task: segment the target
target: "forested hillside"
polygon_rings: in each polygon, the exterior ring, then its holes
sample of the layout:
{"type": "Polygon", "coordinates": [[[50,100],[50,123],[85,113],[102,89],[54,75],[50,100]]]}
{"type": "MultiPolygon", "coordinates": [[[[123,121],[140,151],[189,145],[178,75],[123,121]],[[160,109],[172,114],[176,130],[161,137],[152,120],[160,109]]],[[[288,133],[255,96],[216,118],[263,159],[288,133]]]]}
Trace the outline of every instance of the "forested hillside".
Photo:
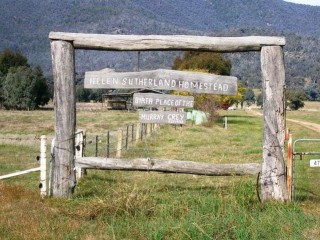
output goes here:
{"type": "MultiPolygon", "coordinates": [[[[50,46],[48,38],[49,31],[62,31],[92,33],[125,34],[178,34],[218,36],[265,35],[282,35],[287,37],[286,54],[287,80],[289,86],[302,87],[306,81],[316,82],[320,77],[320,68],[319,64],[320,56],[319,44],[320,32],[320,7],[293,4],[279,0],[225,0],[221,1],[211,0],[133,0],[72,0],[67,1],[57,0],[1,0],[0,13],[0,51],[6,48],[18,51],[27,56],[32,65],[40,65],[46,74],[51,74],[51,65],[50,46]]],[[[109,67],[121,70],[128,69],[137,69],[137,53],[110,53],[91,51],[77,51],[76,56],[77,72],[109,67]]],[[[253,53],[227,54],[232,61],[232,74],[237,76],[250,85],[259,85],[260,80],[259,59],[258,54],[253,53]]],[[[157,52],[153,53],[143,52],[140,59],[141,69],[160,68],[170,68],[174,58],[178,53],[166,52],[157,52]]]]}

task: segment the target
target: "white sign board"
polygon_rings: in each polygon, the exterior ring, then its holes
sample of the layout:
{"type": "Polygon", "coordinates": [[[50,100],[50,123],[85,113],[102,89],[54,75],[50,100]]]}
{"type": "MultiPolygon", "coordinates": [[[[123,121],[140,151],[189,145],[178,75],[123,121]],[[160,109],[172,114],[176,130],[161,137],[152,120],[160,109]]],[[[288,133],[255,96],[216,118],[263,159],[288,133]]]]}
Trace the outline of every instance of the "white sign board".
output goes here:
{"type": "Polygon", "coordinates": [[[194,102],[194,97],[190,96],[169,95],[165,94],[143,93],[135,93],[133,96],[133,106],[140,107],[148,106],[153,107],[159,107],[157,106],[166,107],[187,108],[193,108],[194,102]]]}
{"type": "Polygon", "coordinates": [[[314,160],[310,160],[310,167],[320,167],[320,159],[312,159],[314,160]]]}
{"type": "Polygon", "coordinates": [[[180,112],[162,111],[140,111],[139,114],[139,121],[142,123],[151,123],[170,124],[186,124],[187,114],[186,112],[180,112]]]}
{"type": "Polygon", "coordinates": [[[195,93],[205,93],[223,95],[237,95],[237,78],[230,76],[224,76],[206,73],[205,73],[159,69],[159,70],[136,72],[119,72],[97,71],[90,71],[85,73],[84,88],[89,88],[94,89],[98,88],[111,89],[141,89],[145,88],[147,89],[170,90],[185,91],[195,93]]]}

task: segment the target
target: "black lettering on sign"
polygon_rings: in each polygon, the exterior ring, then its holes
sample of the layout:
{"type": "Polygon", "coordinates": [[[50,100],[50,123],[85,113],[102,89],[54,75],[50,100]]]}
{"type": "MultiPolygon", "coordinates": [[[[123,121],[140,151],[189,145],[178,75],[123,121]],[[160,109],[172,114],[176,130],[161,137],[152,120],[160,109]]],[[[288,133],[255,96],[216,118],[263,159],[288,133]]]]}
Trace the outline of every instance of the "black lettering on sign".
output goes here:
{"type": "Polygon", "coordinates": [[[169,95],[165,94],[143,93],[135,93],[133,96],[133,105],[137,107],[145,107],[143,106],[157,107],[161,106],[162,107],[167,107],[186,108],[193,108],[194,102],[194,97],[190,96],[169,95]]]}
{"type": "Polygon", "coordinates": [[[142,111],[140,112],[139,113],[139,121],[142,123],[150,123],[169,124],[178,124],[178,125],[186,123],[187,113],[183,112],[175,112],[167,111],[163,112],[159,111],[142,111]]]}
{"type": "Polygon", "coordinates": [[[226,95],[237,95],[237,78],[230,76],[224,76],[206,73],[191,72],[159,69],[159,70],[136,72],[115,72],[97,71],[85,72],[84,88],[122,88],[131,89],[144,88],[164,90],[170,90],[185,91],[195,93],[204,93],[226,95]]]}

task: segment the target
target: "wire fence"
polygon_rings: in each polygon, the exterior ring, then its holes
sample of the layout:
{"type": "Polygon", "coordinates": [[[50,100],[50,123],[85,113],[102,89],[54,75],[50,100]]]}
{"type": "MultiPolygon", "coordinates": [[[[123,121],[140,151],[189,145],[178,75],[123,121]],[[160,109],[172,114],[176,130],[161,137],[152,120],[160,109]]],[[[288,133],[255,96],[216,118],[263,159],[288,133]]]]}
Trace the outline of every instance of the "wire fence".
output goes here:
{"type": "MultiPolygon", "coordinates": [[[[54,137],[52,136],[45,137],[45,144],[38,136],[0,136],[0,177],[6,181],[8,181],[24,185],[28,184],[28,187],[34,188],[38,186],[42,195],[47,188],[47,184],[52,191],[51,183],[52,177],[53,145],[52,145],[54,137]],[[8,180],[7,175],[18,176],[17,174],[23,172],[26,174],[16,178],[11,178],[8,180]],[[40,163],[44,158],[46,162],[45,169],[42,169],[43,163],[40,167],[40,163]],[[40,171],[40,178],[39,173],[35,174],[27,174],[36,171],[40,171]]],[[[135,123],[133,124],[129,124],[116,130],[110,130],[99,135],[90,136],[90,135],[83,135],[83,141],[81,141],[81,146],[76,146],[76,155],[78,148],[81,148],[83,156],[112,157],[120,158],[125,151],[134,147],[140,141],[146,139],[159,129],[158,124],[149,124],[135,123]]],[[[75,136],[76,144],[80,144],[77,138],[81,132],[82,135],[85,131],[78,131],[75,136]]]]}
{"type": "Polygon", "coordinates": [[[294,163],[293,170],[294,174],[293,185],[293,199],[299,201],[303,201],[308,200],[312,201],[316,200],[320,201],[320,190],[319,186],[320,178],[320,139],[298,139],[294,142],[293,151],[293,157],[294,163]]]}
{"type": "Polygon", "coordinates": [[[133,123],[135,124],[129,124],[119,129],[115,130],[110,130],[105,133],[98,135],[91,136],[86,134],[85,141],[84,156],[90,157],[89,156],[113,158],[120,158],[126,150],[135,147],[137,142],[146,139],[159,129],[159,125],[155,124],[133,123]]]}
{"type": "Polygon", "coordinates": [[[0,138],[0,176],[2,175],[9,174],[13,172],[20,171],[32,168],[39,167],[40,155],[40,138],[36,137],[19,137],[5,136],[0,138]]]}

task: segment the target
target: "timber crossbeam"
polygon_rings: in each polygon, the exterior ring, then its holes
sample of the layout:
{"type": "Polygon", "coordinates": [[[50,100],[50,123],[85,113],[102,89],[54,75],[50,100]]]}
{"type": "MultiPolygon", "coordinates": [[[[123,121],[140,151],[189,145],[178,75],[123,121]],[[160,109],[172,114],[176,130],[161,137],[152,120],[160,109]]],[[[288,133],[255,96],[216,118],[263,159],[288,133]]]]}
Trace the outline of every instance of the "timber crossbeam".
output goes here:
{"type": "Polygon", "coordinates": [[[150,171],[168,173],[195,174],[193,175],[220,176],[232,176],[253,175],[258,174],[261,170],[261,164],[257,163],[231,164],[219,164],[203,163],[191,161],[187,161],[166,159],[152,159],[148,158],[128,159],[102,158],[96,157],[85,157],[81,158],[77,158],[75,161],[76,168],[88,169],[111,170],[143,171],[150,171]]]}
{"type": "Polygon", "coordinates": [[[224,52],[260,51],[263,46],[285,46],[285,37],[265,36],[228,37],[213,37],[203,36],[181,35],[119,35],[97,34],[74,33],[60,32],[50,32],[49,37],[52,40],[59,40],[71,42],[75,49],[91,49],[117,51],[144,51],[171,50],[188,50],[224,52]]]}

